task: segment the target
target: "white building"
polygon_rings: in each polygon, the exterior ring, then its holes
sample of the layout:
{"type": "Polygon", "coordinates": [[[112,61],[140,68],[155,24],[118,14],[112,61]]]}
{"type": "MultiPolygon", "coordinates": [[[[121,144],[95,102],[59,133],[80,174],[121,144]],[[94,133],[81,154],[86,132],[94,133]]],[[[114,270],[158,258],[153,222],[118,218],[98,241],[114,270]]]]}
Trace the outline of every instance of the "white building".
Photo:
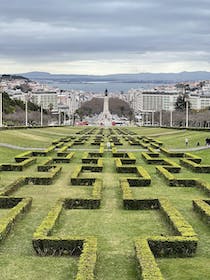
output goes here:
{"type": "Polygon", "coordinates": [[[30,100],[34,103],[40,106],[42,105],[43,107],[43,109],[50,109],[50,108],[54,111],[58,110],[58,103],[57,92],[50,91],[48,92],[44,91],[46,92],[35,92],[31,93],[31,97],[30,100]]]}
{"type": "Polygon", "coordinates": [[[151,91],[133,90],[133,89],[129,91],[129,101],[135,113],[150,111],[170,110],[174,110],[175,106],[175,103],[179,94],[178,92],[167,92],[151,91]]]}

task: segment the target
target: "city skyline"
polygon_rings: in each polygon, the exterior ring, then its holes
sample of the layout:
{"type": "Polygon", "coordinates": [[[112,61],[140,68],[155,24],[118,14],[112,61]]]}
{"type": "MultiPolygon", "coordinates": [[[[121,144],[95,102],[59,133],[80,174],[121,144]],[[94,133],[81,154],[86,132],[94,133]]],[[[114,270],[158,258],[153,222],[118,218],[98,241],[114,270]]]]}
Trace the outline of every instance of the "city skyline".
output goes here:
{"type": "Polygon", "coordinates": [[[208,47],[210,16],[209,2],[205,0],[198,1],[190,0],[172,2],[168,0],[148,1],[125,0],[119,1],[94,1],[70,1],[62,0],[58,2],[54,0],[36,1],[15,0],[11,3],[3,0],[1,4],[0,17],[1,36],[0,45],[0,73],[18,73],[34,71],[44,71],[53,73],[74,74],[94,74],[99,75],[119,73],[140,73],[147,72],[158,73],[205,70],[210,72],[210,53],[208,47]]]}

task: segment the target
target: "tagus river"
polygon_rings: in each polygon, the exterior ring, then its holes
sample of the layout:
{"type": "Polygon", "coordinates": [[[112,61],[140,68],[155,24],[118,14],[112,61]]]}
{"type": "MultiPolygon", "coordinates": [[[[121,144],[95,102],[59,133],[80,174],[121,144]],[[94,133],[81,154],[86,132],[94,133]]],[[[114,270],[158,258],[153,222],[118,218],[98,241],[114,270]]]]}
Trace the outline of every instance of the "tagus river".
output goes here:
{"type": "Polygon", "coordinates": [[[79,90],[98,93],[102,91],[103,93],[106,88],[109,92],[122,92],[120,91],[126,92],[132,88],[146,89],[150,89],[162,84],[152,83],[135,83],[115,82],[96,82],[80,83],[76,83],[53,81],[41,81],[48,84],[51,86],[60,88],[62,90],[79,90]]]}

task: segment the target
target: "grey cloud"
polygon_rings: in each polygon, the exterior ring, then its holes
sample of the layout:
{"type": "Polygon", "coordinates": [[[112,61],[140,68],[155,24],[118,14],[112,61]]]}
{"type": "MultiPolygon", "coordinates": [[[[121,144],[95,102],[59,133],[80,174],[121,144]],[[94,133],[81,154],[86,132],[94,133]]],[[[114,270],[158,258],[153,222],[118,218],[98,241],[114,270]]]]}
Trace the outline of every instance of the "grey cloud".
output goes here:
{"type": "Polygon", "coordinates": [[[5,0],[1,0],[0,19],[1,38],[0,43],[0,51],[1,57],[17,59],[22,60],[30,58],[39,61],[65,60],[88,59],[91,57],[102,59],[105,57],[121,57],[132,54],[151,52],[201,52],[208,53],[209,49],[209,40],[210,12],[209,1],[205,0],[196,1],[192,0],[179,0],[175,1],[167,0],[133,1],[123,0],[119,1],[113,0],[100,1],[92,0],[87,1],[83,0],[72,1],[68,0],[62,0],[58,1],[52,0],[14,0],[10,3],[5,0]]]}

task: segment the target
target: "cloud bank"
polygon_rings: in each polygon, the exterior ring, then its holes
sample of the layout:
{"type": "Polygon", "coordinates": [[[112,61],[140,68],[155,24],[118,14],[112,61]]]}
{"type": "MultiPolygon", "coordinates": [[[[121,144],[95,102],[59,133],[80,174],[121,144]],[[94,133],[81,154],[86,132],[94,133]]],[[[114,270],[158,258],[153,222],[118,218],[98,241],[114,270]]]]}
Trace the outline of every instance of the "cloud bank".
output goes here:
{"type": "Polygon", "coordinates": [[[168,0],[130,1],[102,0],[98,1],[92,0],[79,0],[75,1],[67,0],[56,1],[52,0],[14,0],[10,2],[1,0],[0,19],[0,65],[1,73],[6,72],[41,70],[62,73],[76,73],[105,74],[117,72],[160,72],[190,70],[210,70],[210,55],[209,51],[210,39],[210,11],[209,0],[196,1],[192,0],[172,1],[168,0]]]}

